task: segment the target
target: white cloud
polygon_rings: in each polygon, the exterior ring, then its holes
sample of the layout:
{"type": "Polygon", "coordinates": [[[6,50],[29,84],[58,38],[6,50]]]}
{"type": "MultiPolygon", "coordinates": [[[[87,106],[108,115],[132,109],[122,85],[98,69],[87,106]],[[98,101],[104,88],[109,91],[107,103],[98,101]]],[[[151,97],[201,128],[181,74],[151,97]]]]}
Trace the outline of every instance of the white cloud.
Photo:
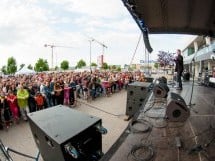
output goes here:
{"type": "Polygon", "coordinates": [[[123,5],[122,1],[118,0],[79,0],[81,1],[75,0],[49,0],[49,2],[58,4],[59,5],[64,6],[66,10],[76,13],[84,15],[88,17],[94,17],[109,18],[113,19],[114,18],[120,17],[125,14],[126,9],[122,7],[123,5]],[[122,8],[119,8],[120,7],[122,8]]]}
{"type": "MultiPolygon", "coordinates": [[[[51,63],[51,48],[45,48],[43,44],[50,44],[75,47],[73,48],[66,48],[58,47],[54,48],[54,64],[58,63],[58,66],[62,60],[69,60],[71,66],[76,65],[76,62],[82,58],[88,63],[89,61],[89,43],[88,39],[85,35],[90,36],[105,44],[109,47],[105,52],[105,61],[109,64],[129,64],[137,43],[140,31],[135,22],[120,0],[44,0],[0,0],[0,55],[1,59],[0,66],[7,64],[7,58],[12,56],[16,58],[18,64],[30,64],[34,65],[39,58],[43,58],[48,60],[49,64],[51,63]]],[[[154,50],[151,57],[156,57],[156,51],[163,49],[164,50],[173,50],[184,47],[183,44],[188,38],[184,36],[179,37],[167,35],[161,36],[150,35],[150,41],[154,50]]],[[[96,62],[97,58],[102,52],[102,47],[98,43],[94,42],[92,44],[92,61],[96,62]]],[[[139,59],[144,58],[144,47],[142,40],[137,51],[134,61],[139,62],[139,59]]]]}

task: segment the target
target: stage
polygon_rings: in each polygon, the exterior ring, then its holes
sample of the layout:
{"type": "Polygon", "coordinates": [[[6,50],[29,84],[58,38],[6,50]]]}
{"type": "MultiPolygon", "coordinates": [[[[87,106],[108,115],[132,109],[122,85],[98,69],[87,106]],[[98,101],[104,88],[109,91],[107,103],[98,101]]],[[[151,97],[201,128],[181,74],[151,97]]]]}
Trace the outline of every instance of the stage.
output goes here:
{"type": "MultiPolygon", "coordinates": [[[[163,118],[165,114],[164,113],[166,103],[165,99],[154,100],[152,95],[137,117],[138,120],[143,120],[146,122],[140,122],[135,125],[137,130],[133,132],[131,128],[127,128],[121,137],[106,154],[101,160],[104,161],[118,161],[127,160],[131,161],[136,159],[159,161],[198,161],[215,160],[215,153],[214,155],[215,144],[215,92],[214,88],[195,85],[194,86],[193,98],[191,102],[196,104],[190,110],[191,114],[186,122],[170,122],[163,118]],[[152,101],[156,101],[156,102],[152,108],[152,101]],[[150,111],[146,109],[150,107],[150,111]]],[[[180,94],[184,99],[187,104],[190,102],[191,82],[184,82],[182,91],[178,91],[173,88],[170,88],[170,92],[174,92],[180,94]]]]}

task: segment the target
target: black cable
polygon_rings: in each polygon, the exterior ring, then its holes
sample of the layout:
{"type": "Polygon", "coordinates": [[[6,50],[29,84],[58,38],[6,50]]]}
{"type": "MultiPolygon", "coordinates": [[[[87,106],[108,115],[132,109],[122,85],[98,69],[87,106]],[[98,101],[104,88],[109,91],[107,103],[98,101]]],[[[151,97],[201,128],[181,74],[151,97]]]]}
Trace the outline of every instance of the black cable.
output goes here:
{"type": "Polygon", "coordinates": [[[129,153],[133,160],[138,161],[150,161],[154,156],[154,150],[152,146],[147,145],[143,144],[138,144],[140,145],[134,145],[131,150],[130,153],[129,153]],[[137,155],[137,151],[139,150],[143,150],[148,153],[148,154],[142,157],[138,156],[137,155]]]}
{"type": "Polygon", "coordinates": [[[143,112],[145,113],[152,109],[154,107],[155,103],[153,100],[152,105],[151,103],[149,107],[148,105],[148,108],[144,111],[143,112]]]}
{"type": "Polygon", "coordinates": [[[108,112],[97,107],[84,102],[80,102],[82,103],[86,105],[87,105],[87,106],[100,111],[113,116],[117,117],[122,116],[122,114],[118,115],[108,112]]]}
{"type": "MultiPolygon", "coordinates": [[[[164,125],[157,125],[159,124],[155,122],[153,125],[153,127],[158,128],[166,128],[167,127],[167,123],[166,121],[164,125]]],[[[159,119],[154,119],[157,120],[159,119]]],[[[151,119],[150,117],[149,119],[151,119]]]]}
{"type": "MultiPolygon", "coordinates": [[[[151,117],[145,114],[145,111],[144,113],[144,117],[146,117],[150,120],[151,124],[153,121],[150,119],[159,120],[161,118],[163,118],[163,120],[166,120],[162,117],[159,118],[151,117]]],[[[167,127],[167,123],[164,123],[166,124],[161,126],[155,123],[154,122],[152,126],[155,128],[163,128],[167,127]]],[[[152,109],[151,107],[148,111],[148,108],[146,112],[148,112],[151,108],[152,109]]],[[[159,107],[159,109],[160,109],[160,108],[159,107]]]]}
{"type": "MultiPolygon", "coordinates": [[[[185,124],[185,122],[177,122],[177,124],[181,124],[177,126],[169,126],[170,123],[167,123],[167,127],[170,128],[179,128],[184,126],[185,124]]],[[[176,124],[176,123],[175,121],[174,124],[176,124]]]]}
{"type": "Polygon", "coordinates": [[[206,133],[204,132],[207,132],[211,130],[214,128],[211,129],[211,127],[207,129],[200,132],[193,136],[189,137],[188,138],[183,141],[185,141],[189,140],[202,135],[206,133]]]}
{"type": "Polygon", "coordinates": [[[136,52],[138,48],[142,35],[142,32],[139,37],[138,42],[137,44],[134,52],[131,60],[129,65],[131,66],[131,65],[136,54],[136,52]]]}
{"type": "MultiPolygon", "coordinates": [[[[1,150],[3,154],[6,158],[8,161],[13,161],[7,150],[1,140],[0,141],[0,150],[1,150]]],[[[0,160],[1,161],[1,158],[0,160]]]]}
{"type": "Polygon", "coordinates": [[[206,150],[205,150],[201,153],[208,161],[212,161],[210,157],[208,155],[206,150]]]}
{"type": "Polygon", "coordinates": [[[8,153],[10,151],[19,155],[29,158],[34,159],[34,160],[38,158],[36,158],[31,156],[17,151],[12,149],[8,148],[8,153]]]}
{"type": "Polygon", "coordinates": [[[152,128],[152,126],[149,122],[149,121],[142,119],[138,119],[136,120],[132,120],[129,124],[129,128],[132,133],[144,133],[149,132],[152,128]],[[144,129],[140,130],[135,128],[134,125],[137,124],[138,123],[142,124],[146,126],[144,129]]]}

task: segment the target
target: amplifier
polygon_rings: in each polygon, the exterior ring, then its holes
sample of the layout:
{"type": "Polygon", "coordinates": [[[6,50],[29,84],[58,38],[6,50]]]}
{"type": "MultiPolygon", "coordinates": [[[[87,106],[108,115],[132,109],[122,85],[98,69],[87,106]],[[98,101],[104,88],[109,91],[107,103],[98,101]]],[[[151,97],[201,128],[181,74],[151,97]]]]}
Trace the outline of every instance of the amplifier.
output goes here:
{"type": "Polygon", "coordinates": [[[65,106],[60,105],[32,113],[28,114],[29,121],[31,130],[35,141],[44,160],[45,161],[96,161],[100,159],[102,155],[102,139],[100,130],[102,127],[102,123],[101,119],[96,117],[85,114],[69,108],[65,106]]]}
{"type": "Polygon", "coordinates": [[[188,109],[186,104],[184,100],[180,95],[175,93],[171,93],[170,98],[171,99],[168,99],[166,111],[166,115],[170,122],[171,121],[182,122],[187,120],[187,119],[190,115],[190,110],[188,109]]]}

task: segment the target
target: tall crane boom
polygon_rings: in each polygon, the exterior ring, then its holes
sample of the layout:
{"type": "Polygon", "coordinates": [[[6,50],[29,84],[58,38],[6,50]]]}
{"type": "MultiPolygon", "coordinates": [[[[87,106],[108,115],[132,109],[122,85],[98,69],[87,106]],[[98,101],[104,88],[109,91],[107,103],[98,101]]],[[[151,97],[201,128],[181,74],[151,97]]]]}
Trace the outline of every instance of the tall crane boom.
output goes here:
{"type": "Polygon", "coordinates": [[[104,49],[107,48],[108,48],[105,44],[99,41],[92,37],[86,36],[87,37],[91,40],[89,41],[92,41],[93,43],[93,41],[97,43],[102,46],[102,54],[104,54],[104,49]]]}
{"type": "Polygon", "coordinates": [[[65,46],[58,45],[50,44],[44,44],[44,47],[50,47],[51,49],[51,66],[53,70],[53,49],[57,47],[66,48],[73,48],[75,47],[65,46]]]}

